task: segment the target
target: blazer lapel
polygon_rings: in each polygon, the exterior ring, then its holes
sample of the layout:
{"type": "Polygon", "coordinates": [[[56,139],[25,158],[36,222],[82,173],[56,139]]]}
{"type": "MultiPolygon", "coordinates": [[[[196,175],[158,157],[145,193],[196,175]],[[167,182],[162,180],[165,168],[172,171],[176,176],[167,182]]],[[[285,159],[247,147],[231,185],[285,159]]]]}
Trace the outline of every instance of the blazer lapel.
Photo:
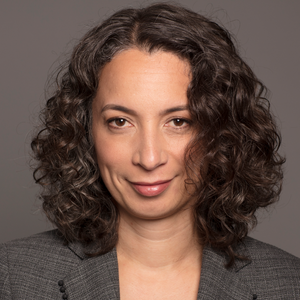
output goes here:
{"type": "MultiPolygon", "coordinates": [[[[80,259],[77,267],[63,278],[62,278],[66,294],[68,295],[68,300],[79,299],[120,300],[118,265],[116,249],[114,248],[112,251],[100,256],[87,259],[82,250],[80,245],[72,244],[69,247],[80,259]]],[[[226,300],[252,300],[254,294],[248,285],[240,279],[238,271],[252,262],[250,261],[237,261],[236,266],[227,270],[224,266],[225,260],[224,255],[208,247],[204,248],[200,282],[197,300],[215,300],[219,299],[226,300]]],[[[246,249],[240,249],[238,252],[247,255],[246,249]]]]}
{"type": "Polygon", "coordinates": [[[239,277],[238,271],[252,261],[238,261],[235,267],[228,270],[224,266],[225,260],[223,255],[215,251],[208,247],[204,248],[200,282],[197,300],[214,300],[218,299],[227,300],[250,300],[255,299],[255,297],[249,286],[242,281],[239,277]]]}
{"type": "Polygon", "coordinates": [[[91,258],[85,259],[83,253],[74,246],[70,247],[72,251],[76,253],[81,259],[77,267],[63,279],[65,289],[68,296],[68,300],[83,299],[116,300],[120,300],[117,256],[115,247],[112,251],[100,256],[91,258]]]}

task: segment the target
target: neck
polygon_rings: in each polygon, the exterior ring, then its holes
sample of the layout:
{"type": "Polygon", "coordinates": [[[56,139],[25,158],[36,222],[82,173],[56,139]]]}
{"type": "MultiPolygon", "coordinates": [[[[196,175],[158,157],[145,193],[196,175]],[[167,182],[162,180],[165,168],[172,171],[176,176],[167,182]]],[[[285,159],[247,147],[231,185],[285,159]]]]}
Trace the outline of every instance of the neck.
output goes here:
{"type": "Polygon", "coordinates": [[[194,224],[191,210],[187,209],[178,214],[167,218],[156,220],[148,220],[136,218],[129,216],[120,209],[119,238],[117,246],[118,259],[124,261],[143,267],[154,269],[170,269],[188,264],[201,263],[202,248],[199,244],[194,228],[194,224]]]}

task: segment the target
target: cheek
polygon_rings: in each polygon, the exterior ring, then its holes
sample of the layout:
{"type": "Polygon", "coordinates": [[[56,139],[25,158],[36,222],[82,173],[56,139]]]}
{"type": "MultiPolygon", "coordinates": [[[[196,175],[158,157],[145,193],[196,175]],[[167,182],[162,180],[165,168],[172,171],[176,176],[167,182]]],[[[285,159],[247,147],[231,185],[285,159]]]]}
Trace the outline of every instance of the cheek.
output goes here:
{"type": "Polygon", "coordinates": [[[188,144],[190,140],[189,138],[179,138],[177,139],[172,141],[172,143],[169,143],[169,153],[175,158],[177,162],[183,165],[184,165],[184,161],[185,151],[188,144]]]}
{"type": "Polygon", "coordinates": [[[123,167],[126,163],[126,158],[128,155],[123,147],[117,143],[112,139],[101,139],[99,136],[95,142],[95,147],[97,158],[98,165],[102,177],[104,180],[107,176],[111,176],[116,173],[121,171],[123,167]]]}

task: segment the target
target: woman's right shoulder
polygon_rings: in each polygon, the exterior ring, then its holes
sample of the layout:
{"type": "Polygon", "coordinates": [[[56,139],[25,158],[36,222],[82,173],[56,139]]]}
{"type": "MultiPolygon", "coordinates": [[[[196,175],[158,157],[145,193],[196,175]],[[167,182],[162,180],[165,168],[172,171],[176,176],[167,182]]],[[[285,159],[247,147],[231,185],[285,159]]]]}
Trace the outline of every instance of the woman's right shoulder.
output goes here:
{"type": "Polygon", "coordinates": [[[78,257],[71,251],[69,246],[67,246],[63,237],[58,230],[52,230],[33,235],[31,236],[14,240],[0,244],[0,266],[2,269],[7,269],[8,267],[12,270],[16,269],[21,270],[28,270],[32,268],[38,269],[43,266],[48,266],[55,265],[55,262],[69,261],[72,264],[78,262],[78,257]]]}
{"type": "Polygon", "coordinates": [[[52,285],[57,286],[58,278],[63,278],[64,275],[74,269],[80,261],[80,258],[75,254],[70,247],[66,245],[62,236],[57,229],[33,235],[28,237],[10,241],[0,245],[0,299],[12,299],[12,293],[31,295],[33,291],[32,287],[35,286],[47,287],[53,281],[52,285]]]}
{"type": "Polygon", "coordinates": [[[73,257],[74,253],[70,249],[66,243],[61,233],[56,229],[54,230],[47,231],[32,235],[31,236],[10,241],[0,244],[0,265],[6,260],[32,263],[41,260],[45,262],[49,260],[60,260],[63,258],[73,257]]]}
{"type": "Polygon", "coordinates": [[[34,252],[38,251],[41,252],[52,252],[53,248],[58,249],[56,248],[61,248],[61,249],[65,248],[64,241],[62,236],[58,230],[50,230],[52,231],[47,231],[32,235],[28,237],[22,238],[17,239],[0,244],[0,249],[1,253],[5,252],[8,255],[14,255],[19,256],[25,253],[34,252]]]}
{"type": "Polygon", "coordinates": [[[45,263],[50,260],[60,260],[69,257],[71,252],[69,248],[64,241],[63,237],[58,230],[53,230],[49,231],[43,232],[31,236],[14,240],[0,244],[0,266],[5,267],[8,263],[10,267],[17,267],[21,265],[25,265],[29,264],[31,265],[36,264],[45,263]]]}

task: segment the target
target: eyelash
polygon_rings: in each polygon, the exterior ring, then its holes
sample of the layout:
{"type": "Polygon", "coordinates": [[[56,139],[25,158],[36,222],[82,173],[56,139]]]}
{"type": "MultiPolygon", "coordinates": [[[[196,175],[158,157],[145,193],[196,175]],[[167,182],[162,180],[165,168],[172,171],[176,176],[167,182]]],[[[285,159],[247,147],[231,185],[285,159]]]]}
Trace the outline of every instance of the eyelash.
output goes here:
{"type": "Polygon", "coordinates": [[[191,120],[190,120],[183,118],[175,118],[171,119],[168,123],[167,121],[167,124],[172,122],[173,120],[173,122],[179,120],[185,123],[183,126],[174,126],[175,129],[176,127],[176,130],[180,130],[185,129],[185,127],[189,126],[191,124],[191,120]]]}
{"type": "MultiPolygon", "coordinates": [[[[191,124],[191,120],[183,118],[174,118],[167,122],[167,124],[173,121],[178,120],[182,121],[187,124],[183,126],[174,126],[175,129],[176,127],[176,130],[181,130],[185,128],[187,126],[191,124]]],[[[116,126],[110,124],[118,120],[125,120],[123,121],[130,123],[124,118],[113,118],[108,120],[107,121],[108,125],[109,125],[115,129],[121,129],[125,127],[126,126],[116,126]]]]}

